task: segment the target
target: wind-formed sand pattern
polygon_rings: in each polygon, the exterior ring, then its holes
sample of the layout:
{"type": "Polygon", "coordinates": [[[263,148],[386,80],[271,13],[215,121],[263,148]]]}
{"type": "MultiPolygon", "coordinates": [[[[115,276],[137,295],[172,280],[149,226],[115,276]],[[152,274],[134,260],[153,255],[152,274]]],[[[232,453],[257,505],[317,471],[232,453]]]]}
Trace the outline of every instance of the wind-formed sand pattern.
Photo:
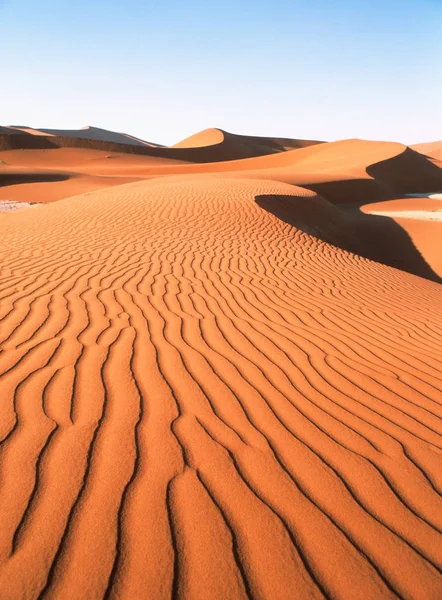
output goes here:
{"type": "MultiPolygon", "coordinates": [[[[384,217],[355,215],[345,209],[362,189],[367,202],[402,196],[420,186],[432,191],[441,172],[436,160],[396,145],[370,147],[369,158],[359,143],[318,144],[297,150],[281,139],[275,154],[192,165],[185,148],[155,148],[148,151],[178,150],[182,163],[159,166],[148,157],[117,154],[111,187],[105,185],[104,150],[90,149],[89,175],[103,181],[83,193],[38,207],[0,215],[0,396],[0,598],[229,599],[243,598],[434,599],[442,597],[442,289],[436,275],[398,224],[384,217]],[[393,268],[397,257],[371,235],[380,218],[392,229],[379,231],[393,241],[406,264],[393,268]],[[414,168],[400,178],[402,161],[414,168]],[[125,183],[129,170],[136,181],[125,183]]],[[[81,176],[72,174],[79,147],[4,151],[3,184],[10,199],[25,200],[21,186],[41,202],[40,184],[58,192],[81,176]],[[63,170],[71,159],[69,179],[29,181],[29,163],[58,157],[63,170]],[[28,174],[21,184],[17,178],[18,166],[28,174]]]]}

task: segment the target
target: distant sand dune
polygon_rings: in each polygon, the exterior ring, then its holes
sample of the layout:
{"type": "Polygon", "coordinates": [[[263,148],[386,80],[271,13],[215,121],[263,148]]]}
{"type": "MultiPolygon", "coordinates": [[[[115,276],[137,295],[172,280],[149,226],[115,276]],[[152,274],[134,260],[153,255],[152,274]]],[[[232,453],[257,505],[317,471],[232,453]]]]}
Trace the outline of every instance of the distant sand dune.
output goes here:
{"type": "Polygon", "coordinates": [[[22,133],[39,136],[52,136],[53,134],[27,127],[8,126],[7,128],[2,128],[2,133],[22,133]]]}
{"type": "Polygon", "coordinates": [[[291,149],[306,147],[321,144],[322,142],[311,140],[306,140],[283,138],[277,138],[250,136],[233,134],[220,129],[212,128],[197,133],[174,145],[173,148],[203,148],[212,150],[217,152],[217,160],[222,161],[266,155],[291,149]]]}
{"type": "Polygon", "coordinates": [[[351,223],[346,214],[309,190],[276,181],[211,174],[137,182],[62,200],[38,209],[0,215],[1,410],[0,415],[0,598],[273,598],[436,599],[442,595],[442,286],[372,261],[344,248],[354,243],[351,223]]]}
{"type": "Polygon", "coordinates": [[[256,137],[231,134],[217,129],[212,129],[201,132],[171,147],[165,147],[140,140],[131,136],[88,126],[79,130],[32,129],[27,127],[0,128],[0,150],[68,148],[82,148],[134,154],[197,163],[215,162],[232,160],[265,155],[284,151],[289,149],[320,144],[316,141],[256,137]]]}
{"type": "Polygon", "coordinates": [[[412,146],[413,149],[428,156],[430,156],[442,162],[442,141],[437,141],[437,142],[418,144],[412,146]]]}
{"type": "MultiPolygon", "coordinates": [[[[442,189],[442,170],[427,157],[400,144],[359,140],[348,140],[313,145],[287,151],[280,146],[278,151],[258,145],[253,141],[267,138],[250,138],[252,146],[242,146],[244,137],[228,135],[228,142],[199,147],[165,148],[146,148],[150,155],[129,154],[124,152],[124,145],[117,145],[119,150],[110,151],[100,148],[63,147],[59,148],[14,150],[0,152],[0,177],[10,168],[29,166],[75,172],[77,177],[86,176],[122,177],[121,184],[138,179],[147,179],[174,175],[207,174],[215,177],[221,174],[234,178],[269,179],[306,187],[316,191],[334,203],[359,203],[389,199],[393,196],[408,193],[423,193],[442,189]],[[228,156],[240,155],[242,151],[254,156],[227,161],[228,156]],[[201,163],[203,156],[208,156],[209,162],[201,163]],[[215,160],[217,153],[222,155],[222,160],[215,160]]],[[[202,141],[208,143],[219,130],[210,130],[202,141]]],[[[42,139],[35,136],[27,136],[36,139],[42,139]]],[[[9,136],[14,140],[19,136],[9,136]]],[[[107,187],[104,179],[102,187],[107,187]]]]}
{"type": "Polygon", "coordinates": [[[37,129],[26,127],[11,126],[7,129],[17,130],[19,132],[27,133],[40,136],[52,136],[88,139],[134,145],[149,146],[157,147],[158,145],[147,142],[126,134],[118,133],[95,127],[87,126],[77,130],[69,130],[49,129],[41,128],[37,129]]]}

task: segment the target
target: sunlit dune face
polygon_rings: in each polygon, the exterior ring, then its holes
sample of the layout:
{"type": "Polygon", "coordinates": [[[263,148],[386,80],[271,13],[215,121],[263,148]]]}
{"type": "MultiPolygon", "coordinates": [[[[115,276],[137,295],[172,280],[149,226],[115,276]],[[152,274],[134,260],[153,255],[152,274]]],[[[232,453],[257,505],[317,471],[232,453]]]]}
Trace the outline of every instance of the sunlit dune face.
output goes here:
{"type": "Polygon", "coordinates": [[[110,131],[87,128],[98,139],[27,133],[0,134],[0,414],[0,598],[242,599],[336,599],[440,598],[442,590],[442,392],[442,268],[440,246],[441,222],[428,218],[441,210],[442,172],[428,156],[398,144],[346,140],[334,143],[237,136],[213,128],[171,147],[147,147],[144,142],[125,150],[110,131]]]}

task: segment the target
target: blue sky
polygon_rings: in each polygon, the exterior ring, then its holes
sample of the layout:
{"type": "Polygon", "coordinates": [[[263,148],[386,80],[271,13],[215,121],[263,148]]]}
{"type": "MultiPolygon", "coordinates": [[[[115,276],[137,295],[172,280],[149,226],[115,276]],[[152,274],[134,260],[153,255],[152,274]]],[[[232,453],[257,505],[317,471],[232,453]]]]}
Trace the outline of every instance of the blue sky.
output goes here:
{"type": "Polygon", "coordinates": [[[442,139],[442,0],[277,0],[271,1],[133,0],[87,0],[0,0],[0,74],[3,87],[0,97],[0,124],[29,125],[34,127],[77,128],[87,124],[132,134],[154,142],[170,144],[207,127],[219,127],[237,133],[332,140],[353,137],[394,140],[409,143],[442,139]]]}

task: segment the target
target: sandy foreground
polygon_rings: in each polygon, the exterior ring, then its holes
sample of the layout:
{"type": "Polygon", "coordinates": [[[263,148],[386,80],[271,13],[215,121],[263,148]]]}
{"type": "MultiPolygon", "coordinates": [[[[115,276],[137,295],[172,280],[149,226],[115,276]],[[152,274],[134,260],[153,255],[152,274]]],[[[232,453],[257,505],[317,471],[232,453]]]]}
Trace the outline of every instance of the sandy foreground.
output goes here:
{"type": "MultiPolygon", "coordinates": [[[[423,220],[419,212],[434,215],[442,201],[427,195],[442,190],[439,161],[396,144],[349,141],[295,148],[279,139],[279,151],[259,157],[253,139],[247,147],[254,156],[199,164],[189,161],[192,137],[167,158],[84,148],[11,149],[0,152],[0,200],[49,203],[0,213],[0,599],[119,599],[311,599],[442,598],[442,303],[441,222],[423,220]],[[420,188],[423,198],[405,197],[420,188]]],[[[194,145],[201,153],[205,146],[198,137],[194,145]]]]}

